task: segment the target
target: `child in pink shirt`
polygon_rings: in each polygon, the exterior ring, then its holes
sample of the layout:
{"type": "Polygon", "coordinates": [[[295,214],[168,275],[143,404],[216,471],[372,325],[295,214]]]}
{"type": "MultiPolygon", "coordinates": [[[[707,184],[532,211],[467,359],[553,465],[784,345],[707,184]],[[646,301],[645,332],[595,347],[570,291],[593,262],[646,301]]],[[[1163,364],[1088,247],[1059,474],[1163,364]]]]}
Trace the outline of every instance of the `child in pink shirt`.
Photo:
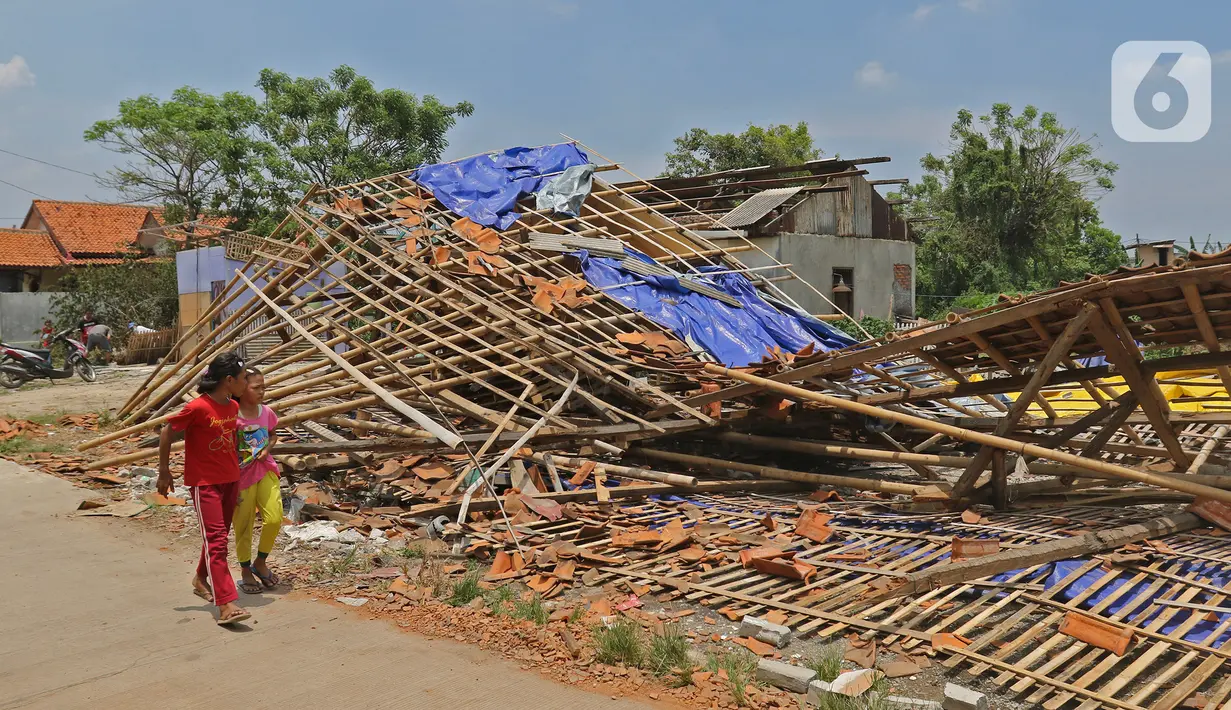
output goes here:
{"type": "Polygon", "coordinates": [[[277,440],[278,416],[263,403],[265,387],[263,375],[254,368],[248,368],[247,390],[239,398],[239,411],[236,422],[240,471],[238,500],[234,517],[237,555],[242,569],[241,590],[251,595],[276,586],[280,580],[268,567],[267,558],[272,550],[282,523],[283,512],[278,465],[270,453],[277,440]],[[258,509],[263,520],[256,562],[251,560],[251,539],[258,509]]]}

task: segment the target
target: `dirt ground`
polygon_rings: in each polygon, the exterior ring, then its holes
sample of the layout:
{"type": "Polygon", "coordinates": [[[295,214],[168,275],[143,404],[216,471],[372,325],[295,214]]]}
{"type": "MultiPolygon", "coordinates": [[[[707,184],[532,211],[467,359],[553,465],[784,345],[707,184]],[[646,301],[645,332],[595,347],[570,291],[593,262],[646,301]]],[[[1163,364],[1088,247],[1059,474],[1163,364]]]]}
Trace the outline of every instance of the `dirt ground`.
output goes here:
{"type": "MultiPolygon", "coordinates": [[[[686,689],[671,688],[646,673],[597,663],[589,646],[595,617],[587,612],[593,599],[604,596],[615,601],[629,594],[625,589],[576,588],[546,606],[553,619],[550,624],[509,618],[487,593],[459,608],[431,598],[430,587],[454,583],[461,577],[463,565],[454,563],[453,578],[423,585],[421,554],[405,555],[403,548],[422,549],[421,542],[399,540],[389,545],[322,543],[295,544],[283,535],[275,555],[287,589],[337,605],[337,599],[363,603],[362,612],[417,635],[466,642],[515,662],[553,680],[613,696],[634,697],[657,705],[735,707],[723,684],[702,682],[686,689]],[[419,591],[405,597],[388,593],[390,570],[400,570],[401,579],[419,580],[419,591]],[[566,626],[586,649],[576,658],[560,633],[566,626]]],[[[60,423],[64,414],[94,414],[104,430],[115,412],[148,375],[151,368],[105,368],[95,384],[72,380],[28,385],[20,390],[0,392],[0,415],[37,422],[42,431],[10,456],[20,463],[36,465],[48,454],[75,455],[75,445],[98,434],[93,428],[60,423]]],[[[672,603],[665,607],[647,595],[636,614],[648,629],[667,618],[691,639],[691,656],[700,664],[706,657],[738,650],[731,642],[739,623],[710,610],[672,603]]],[[[194,513],[187,507],[154,507],[134,519],[106,520],[119,537],[130,527],[165,539],[163,550],[187,558],[199,543],[194,513]]],[[[943,668],[935,666],[889,682],[889,693],[938,701],[946,679],[943,668]]],[[[96,488],[90,497],[105,501],[138,500],[152,489],[152,481],[129,480],[127,485],[96,488]]],[[[752,707],[799,707],[803,696],[790,697],[772,689],[758,690],[749,686],[755,696],[752,707]]],[[[783,659],[817,656],[828,642],[809,639],[783,649],[783,659]]],[[[902,660],[881,648],[880,663],[902,660]]],[[[992,707],[1011,708],[1015,704],[994,698],[992,707]]],[[[99,482],[77,478],[77,483],[97,487],[99,482]]],[[[969,687],[978,687],[972,678],[957,679],[969,687]]],[[[859,668],[847,660],[842,670],[859,668]]]]}
{"type": "Polygon", "coordinates": [[[46,417],[52,415],[68,413],[99,413],[120,408],[153,369],[147,366],[129,367],[98,367],[98,380],[89,384],[76,377],[62,380],[31,382],[16,390],[0,389],[0,414],[15,418],[46,417]]]}

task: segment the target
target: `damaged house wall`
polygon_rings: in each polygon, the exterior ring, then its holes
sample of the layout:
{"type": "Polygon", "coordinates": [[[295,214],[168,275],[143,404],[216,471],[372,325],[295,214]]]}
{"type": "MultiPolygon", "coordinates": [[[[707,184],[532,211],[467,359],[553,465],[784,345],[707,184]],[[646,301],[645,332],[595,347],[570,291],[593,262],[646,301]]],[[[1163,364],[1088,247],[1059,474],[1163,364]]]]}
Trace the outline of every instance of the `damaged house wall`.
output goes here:
{"type": "MultiPolygon", "coordinates": [[[[891,310],[897,315],[912,316],[915,279],[915,243],[909,241],[844,237],[824,234],[782,233],[766,236],[752,236],[748,238],[780,263],[789,264],[806,279],[817,285],[830,285],[835,269],[849,269],[853,275],[853,307],[856,319],[866,314],[886,319],[891,310]],[[905,283],[900,283],[899,277],[905,275],[905,283]]],[[[811,314],[832,314],[836,312],[833,306],[818,294],[801,284],[786,282],[780,287],[811,314]]],[[[768,266],[772,261],[763,254],[754,251],[741,253],[736,257],[749,268],[768,266]]],[[[735,240],[714,240],[724,247],[735,246],[735,240]]]]}

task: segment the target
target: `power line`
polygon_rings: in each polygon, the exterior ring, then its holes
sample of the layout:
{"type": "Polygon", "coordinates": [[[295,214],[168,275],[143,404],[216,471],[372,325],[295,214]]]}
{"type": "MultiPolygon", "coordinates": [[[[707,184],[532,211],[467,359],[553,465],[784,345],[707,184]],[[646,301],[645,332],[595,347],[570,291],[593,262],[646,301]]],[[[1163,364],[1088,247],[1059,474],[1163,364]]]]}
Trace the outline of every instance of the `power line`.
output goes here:
{"type": "Polygon", "coordinates": [[[96,175],[78,170],[35,158],[4,149],[0,149],[0,153],[11,155],[20,158],[52,167],[97,179],[96,175]]]}
{"type": "Polygon", "coordinates": [[[53,199],[49,197],[28,189],[12,183],[0,179],[0,184],[3,184],[44,199],[53,199]]]}

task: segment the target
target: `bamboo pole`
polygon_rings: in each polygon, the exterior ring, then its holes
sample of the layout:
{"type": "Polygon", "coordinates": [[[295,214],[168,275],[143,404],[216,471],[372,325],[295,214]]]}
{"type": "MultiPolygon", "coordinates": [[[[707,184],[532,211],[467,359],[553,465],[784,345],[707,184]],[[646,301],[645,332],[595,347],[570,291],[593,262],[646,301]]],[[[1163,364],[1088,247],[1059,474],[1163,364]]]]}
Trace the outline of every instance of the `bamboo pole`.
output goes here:
{"type": "MultiPolygon", "coordinates": [[[[668,484],[673,486],[691,488],[696,487],[698,483],[697,477],[659,471],[638,467],[636,468],[604,462],[596,461],[594,470],[596,474],[600,472],[608,473],[625,478],[668,484]]],[[[587,463],[588,459],[555,455],[549,456],[539,453],[534,453],[530,458],[535,461],[547,465],[547,460],[567,467],[576,469],[587,463]]]]}
{"type": "Polygon", "coordinates": [[[460,437],[406,404],[380,385],[374,382],[317,338],[266,295],[256,289],[254,284],[239,272],[240,277],[272,311],[284,320],[306,340],[373,393],[394,411],[414,421],[437,438],[452,448],[461,443],[460,437]]]}
{"type": "Polygon", "coordinates": [[[1026,443],[994,435],[961,428],[943,423],[834,397],[712,364],[707,364],[704,369],[714,375],[724,375],[733,379],[795,398],[817,402],[848,411],[897,422],[935,433],[943,433],[957,440],[991,446],[1026,455],[1042,458],[1125,479],[1231,503],[1231,492],[1161,476],[1026,443]]]}
{"type": "Polygon", "coordinates": [[[935,465],[949,467],[964,467],[970,463],[970,457],[927,454],[857,447],[844,444],[836,444],[794,439],[789,439],[732,432],[725,432],[716,437],[725,442],[772,450],[791,451],[791,452],[889,463],[935,465]]]}
{"type": "Polygon", "coordinates": [[[763,478],[809,484],[815,486],[843,487],[867,491],[873,491],[896,494],[916,495],[921,493],[928,487],[917,485],[870,479],[810,473],[772,467],[740,463],[705,457],[640,447],[630,449],[630,454],[688,465],[712,471],[734,470],[757,474],[763,478]]]}

